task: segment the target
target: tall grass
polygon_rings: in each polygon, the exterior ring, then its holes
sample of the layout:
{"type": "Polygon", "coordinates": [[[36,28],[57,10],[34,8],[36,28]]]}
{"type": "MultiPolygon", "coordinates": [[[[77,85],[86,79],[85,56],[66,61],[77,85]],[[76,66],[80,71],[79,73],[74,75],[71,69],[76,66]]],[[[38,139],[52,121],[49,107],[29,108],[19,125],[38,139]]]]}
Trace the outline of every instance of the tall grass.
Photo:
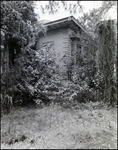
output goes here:
{"type": "Polygon", "coordinates": [[[15,111],[12,111],[10,114],[2,116],[1,121],[1,148],[17,149],[28,149],[33,148],[37,149],[44,148],[46,149],[59,148],[69,149],[74,148],[89,148],[87,149],[96,148],[106,148],[108,149],[113,148],[117,148],[117,114],[115,109],[98,108],[97,103],[87,104],[82,104],[75,108],[67,108],[65,109],[58,105],[46,106],[41,109],[23,107],[25,108],[19,108],[15,111]]]}

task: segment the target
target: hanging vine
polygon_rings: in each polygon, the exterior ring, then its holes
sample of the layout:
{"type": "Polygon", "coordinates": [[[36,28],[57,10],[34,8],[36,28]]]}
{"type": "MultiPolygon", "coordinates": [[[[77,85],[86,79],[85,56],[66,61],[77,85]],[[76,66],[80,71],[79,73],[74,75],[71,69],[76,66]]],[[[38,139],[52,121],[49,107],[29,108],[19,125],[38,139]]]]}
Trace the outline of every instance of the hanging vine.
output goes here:
{"type": "Polygon", "coordinates": [[[97,61],[98,65],[99,83],[101,88],[100,88],[102,95],[102,97],[103,101],[107,102],[111,105],[113,105],[115,101],[116,103],[116,98],[117,88],[116,90],[117,77],[115,69],[117,68],[116,58],[117,53],[116,48],[117,43],[116,42],[116,24],[115,20],[107,20],[109,21],[104,21],[99,23],[98,26],[98,35],[99,39],[98,44],[98,56],[97,61]]]}

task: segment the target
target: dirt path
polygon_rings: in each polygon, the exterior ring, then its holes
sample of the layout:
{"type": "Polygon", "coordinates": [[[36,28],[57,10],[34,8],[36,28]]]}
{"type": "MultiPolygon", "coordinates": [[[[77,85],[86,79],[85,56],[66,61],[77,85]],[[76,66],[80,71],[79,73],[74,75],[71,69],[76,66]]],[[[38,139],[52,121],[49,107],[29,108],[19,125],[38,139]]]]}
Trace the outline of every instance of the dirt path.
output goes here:
{"type": "Polygon", "coordinates": [[[10,114],[6,116],[2,117],[1,128],[2,139],[1,147],[2,149],[6,148],[13,149],[66,149],[81,149],[79,148],[86,149],[117,149],[117,114],[116,109],[112,109],[108,110],[104,109],[92,109],[94,108],[86,109],[71,110],[69,109],[65,110],[57,106],[51,106],[49,107],[45,107],[42,109],[26,109],[26,108],[18,110],[14,114],[10,114]]]}

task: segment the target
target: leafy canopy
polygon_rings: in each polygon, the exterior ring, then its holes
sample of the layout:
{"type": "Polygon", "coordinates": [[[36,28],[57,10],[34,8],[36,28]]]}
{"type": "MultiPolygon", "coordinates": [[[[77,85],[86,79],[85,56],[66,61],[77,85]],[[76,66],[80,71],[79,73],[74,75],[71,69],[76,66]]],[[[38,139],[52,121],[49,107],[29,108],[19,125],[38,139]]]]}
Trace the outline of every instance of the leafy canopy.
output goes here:
{"type": "Polygon", "coordinates": [[[6,39],[15,38],[19,40],[19,45],[25,45],[27,44],[29,39],[33,36],[34,25],[36,21],[36,14],[34,12],[34,3],[31,1],[2,1],[1,4],[1,24],[0,26],[2,30],[6,33],[6,39]]]}

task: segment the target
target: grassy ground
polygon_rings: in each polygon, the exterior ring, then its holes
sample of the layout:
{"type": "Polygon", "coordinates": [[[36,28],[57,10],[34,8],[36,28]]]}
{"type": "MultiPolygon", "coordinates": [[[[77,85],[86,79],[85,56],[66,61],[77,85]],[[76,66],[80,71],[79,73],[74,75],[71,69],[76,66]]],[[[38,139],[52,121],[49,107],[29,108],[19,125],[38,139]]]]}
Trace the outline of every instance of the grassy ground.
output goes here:
{"type": "Polygon", "coordinates": [[[82,149],[117,149],[117,113],[116,108],[109,109],[103,108],[98,108],[96,104],[77,105],[79,106],[73,109],[71,108],[65,109],[59,106],[55,105],[45,107],[41,109],[37,108],[18,108],[7,115],[1,116],[1,148],[4,149],[54,149],[82,149]],[[93,105],[96,105],[94,108],[93,105]]]}

